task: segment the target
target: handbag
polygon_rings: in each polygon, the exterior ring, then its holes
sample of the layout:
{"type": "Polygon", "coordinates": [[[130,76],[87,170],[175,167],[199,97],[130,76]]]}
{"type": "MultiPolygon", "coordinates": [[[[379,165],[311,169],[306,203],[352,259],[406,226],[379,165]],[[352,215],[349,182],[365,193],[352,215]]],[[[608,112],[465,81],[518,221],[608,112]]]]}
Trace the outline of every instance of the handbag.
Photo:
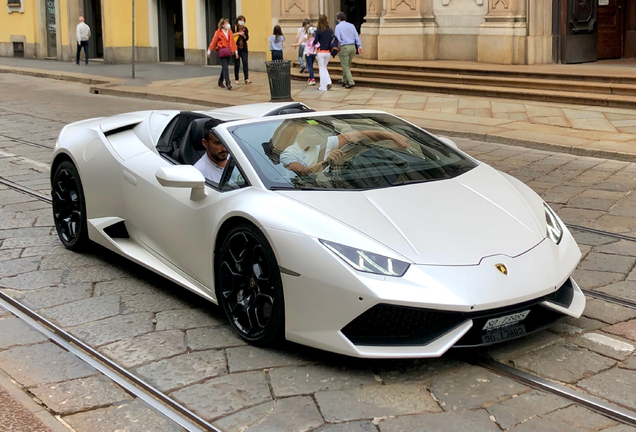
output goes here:
{"type": "Polygon", "coordinates": [[[217,52],[217,54],[219,58],[226,58],[231,56],[231,51],[229,47],[221,47],[217,52]]]}
{"type": "Polygon", "coordinates": [[[338,39],[334,34],[332,37],[330,45],[330,49],[332,57],[336,57],[341,49],[339,40],[338,39]]]}

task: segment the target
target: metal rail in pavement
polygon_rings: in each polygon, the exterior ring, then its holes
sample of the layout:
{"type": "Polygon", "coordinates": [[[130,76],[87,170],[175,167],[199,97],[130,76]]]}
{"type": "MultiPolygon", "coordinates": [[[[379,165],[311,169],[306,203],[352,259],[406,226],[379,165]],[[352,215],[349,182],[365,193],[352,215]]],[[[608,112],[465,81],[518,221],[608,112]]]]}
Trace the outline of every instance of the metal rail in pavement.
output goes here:
{"type": "MultiPolygon", "coordinates": [[[[0,304],[53,340],[58,340],[60,345],[95,367],[127,390],[131,386],[135,391],[130,391],[188,430],[195,431],[220,431],[178,403],[111,361],[76,338],[60,329],[39,315],[0,291],[0,304]],[[153,396],[140,391],[139,386],[153,396]],[[187,421],[192,430],[183,425],[187,421]],[[169,407],[168,415],[163,412],[169,407]]],[[[593,396],[582,393],[565,386],[531,374],[485,357],[481,356],[469,362],[509,377],[529,386],[567,399],[617,421],[636,427],[636,413],[593,396]]],[[[34,197],[42,201],[52,203],[51,197],[0,177],[0,183],[20,192],[34,197]]],[[[636,309],[636,302],[584,289],[586,295],[624,306],[636,309]]],[[[570,224],[569,228],[636,242],[636,238],[623,235],[570,224]]]]}

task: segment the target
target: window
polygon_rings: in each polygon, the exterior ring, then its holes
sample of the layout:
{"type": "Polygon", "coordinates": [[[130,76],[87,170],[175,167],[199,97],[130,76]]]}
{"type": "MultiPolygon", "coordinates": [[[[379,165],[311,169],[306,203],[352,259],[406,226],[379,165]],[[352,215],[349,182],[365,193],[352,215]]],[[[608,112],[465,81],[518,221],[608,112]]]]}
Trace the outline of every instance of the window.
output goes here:
{"type": "Polygon", "coordinates": [[[344,114],[338,115],[312,116],[242,125],[228,128],[237,143],[244,151],[266,186],[271,189],[366,190],[454,178],[474,168],[476,164],[455,149],[443,143],[433,136],[393,116],[386,114],[344,114]]]}

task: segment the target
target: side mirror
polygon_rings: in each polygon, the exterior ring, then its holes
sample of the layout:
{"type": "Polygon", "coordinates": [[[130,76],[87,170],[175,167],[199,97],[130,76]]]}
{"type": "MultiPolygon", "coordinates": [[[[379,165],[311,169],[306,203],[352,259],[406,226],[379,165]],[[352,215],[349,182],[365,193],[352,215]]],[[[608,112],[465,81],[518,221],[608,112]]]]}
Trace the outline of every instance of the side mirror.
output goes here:
{"type": "Polygon", "coordinates": [[[158,169],[155,175],[158,182],[164,187],[187,188],[191,188],[192,189],[190,197],[193,201],[201,200],[207,196],[205,189],[205,179],[202,173],[197,169],[190,165],[180,165],[176,166],[164,167],[158,169]]]}
{"type": "Polygon", "coordinates": [[[454,148],[459,150],[458,146],[457,145],[454,141],[447,137],[442,136],[438,136],[437,138],[444,143],[454,148]]]}

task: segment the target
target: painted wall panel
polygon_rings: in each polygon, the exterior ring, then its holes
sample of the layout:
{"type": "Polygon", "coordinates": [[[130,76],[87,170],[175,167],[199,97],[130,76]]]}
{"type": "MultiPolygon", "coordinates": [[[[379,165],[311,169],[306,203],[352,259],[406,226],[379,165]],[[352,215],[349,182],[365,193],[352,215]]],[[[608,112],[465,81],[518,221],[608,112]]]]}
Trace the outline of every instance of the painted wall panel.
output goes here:
{"type": "Polygon", "coordinates": [[[22,0],[23,13],[18,12],[8,13],[6,7],[6,3],[2,5],[2,9],[0,9],[0,42],[10,42],[11,36],[24,36],[26,39],[26,43],[38,43],[38,36],[37,21],[38,21],[36,0],[22,0]]]}

